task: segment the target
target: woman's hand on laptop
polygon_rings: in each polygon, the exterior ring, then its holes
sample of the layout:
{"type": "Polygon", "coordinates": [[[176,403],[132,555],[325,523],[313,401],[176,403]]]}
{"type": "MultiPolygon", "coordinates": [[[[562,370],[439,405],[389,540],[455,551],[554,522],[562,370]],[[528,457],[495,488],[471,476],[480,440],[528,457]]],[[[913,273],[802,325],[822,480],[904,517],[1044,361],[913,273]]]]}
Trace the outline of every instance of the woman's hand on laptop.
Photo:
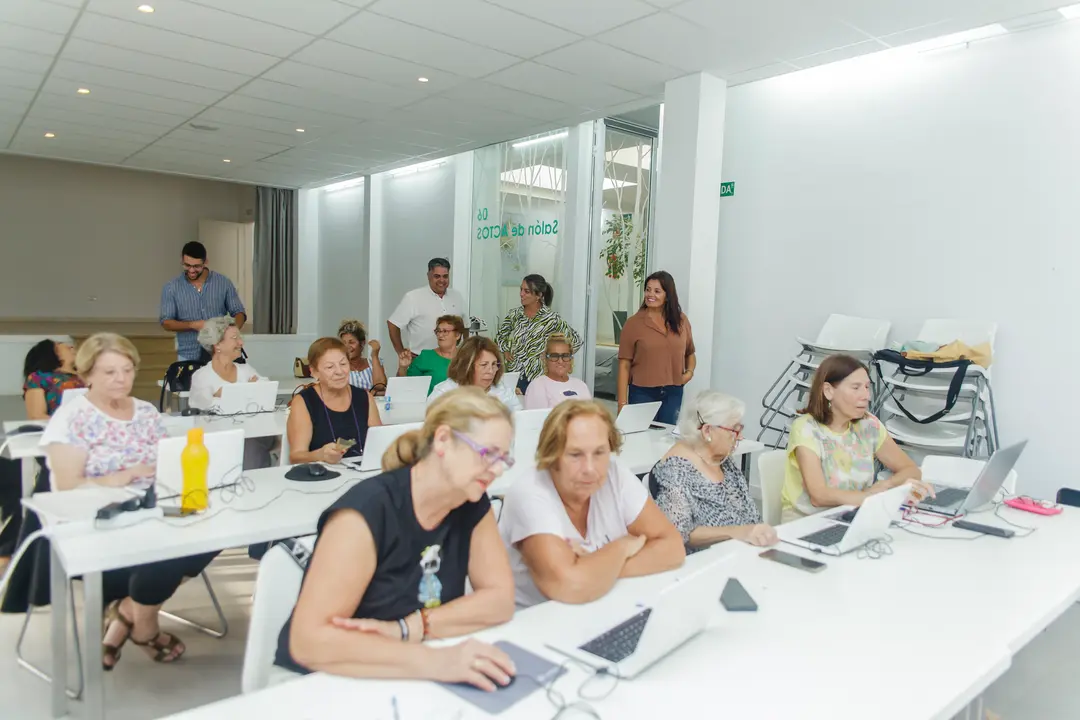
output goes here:
{"type": "Polygon", "coordinates": [[[459,644],[437,649],[432,654],[431,676],[436,680],[444,682],[466,682],[486,691],[491,692],[496,690],[496,686],[506,686],[516,671],[513,661],[505,652],[494,646],[475,639],[470,639],[459,644]]]}
{"type": "Polygon", "coordinates": [[[921,502],[929,497],[931,498],[936,495],[931,485],[921,480],[910,479],[905,482],[910,488],[910,494],[915,503],[921,502]]]}

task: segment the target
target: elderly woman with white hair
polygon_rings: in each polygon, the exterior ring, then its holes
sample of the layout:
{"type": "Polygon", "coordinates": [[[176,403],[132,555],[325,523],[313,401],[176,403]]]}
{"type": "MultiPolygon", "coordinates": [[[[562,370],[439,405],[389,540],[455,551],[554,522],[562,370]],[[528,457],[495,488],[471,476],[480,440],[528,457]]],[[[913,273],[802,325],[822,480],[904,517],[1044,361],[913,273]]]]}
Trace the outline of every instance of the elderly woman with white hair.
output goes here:
{"type": "Polygon", "coordinates": [[[742,401],[715,390],[704,390],[683,407],[678,422],[680,439],[652,469],[650,483],[655,487],[657,503],[679,531],[685,544],[690,547],[703,547],[730,539],[740,540],[752,545],[762,546],[775,544],[778,540],[775,529],[761,522],[761,516],[750,494],[747,481],[731,456],[742,434],[745,405],[742,401]]]}

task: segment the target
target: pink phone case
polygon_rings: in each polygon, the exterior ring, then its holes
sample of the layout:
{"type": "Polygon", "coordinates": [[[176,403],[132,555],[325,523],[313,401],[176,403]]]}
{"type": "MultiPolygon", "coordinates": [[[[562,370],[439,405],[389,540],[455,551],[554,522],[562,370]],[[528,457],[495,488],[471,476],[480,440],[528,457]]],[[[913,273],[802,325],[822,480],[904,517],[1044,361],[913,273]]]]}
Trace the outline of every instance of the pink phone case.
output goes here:
{"type": "Polygon", "coordinates": [[[1056,515],[1062,513],[1062,507],[1054,506],[1047,507],[1038,502],[1026,497],[1017,497],[1006,500],[1005,504],[1015,509],[1026,511],[1045,516],[1056,515]]]}

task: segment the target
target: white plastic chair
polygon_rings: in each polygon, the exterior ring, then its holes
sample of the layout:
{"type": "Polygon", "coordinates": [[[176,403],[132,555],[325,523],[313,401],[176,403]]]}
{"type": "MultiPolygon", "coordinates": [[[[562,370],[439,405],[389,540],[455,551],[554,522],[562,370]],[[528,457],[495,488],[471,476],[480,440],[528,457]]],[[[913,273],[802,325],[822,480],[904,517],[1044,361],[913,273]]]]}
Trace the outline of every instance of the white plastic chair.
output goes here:
{"type": "Polygon", "coordinates": [[[773,450],[760,454],[758,461],[758,476],[761,492],[763,522],[775,527],[781,524],[782,514],[782,490],[784,482],[787,450],[773,450]]]}
{"type": "MultiPolygon", "coordinates": [[[[984,460],[945,455],[928,455],[922,460],[921,467],[924,480],[931,483],[955,487],[968,488],[972,487],[986,463],[984,460]]],[[[1010,472],[1002,486],[1008,494],[1016,494],[1017,474],[1015,469],[1010,472]]]]}
{"type": "MultiPolygon", "coordinates": [[[[257,576],[242,672],[242,693],[248,693],[265,688],[269,683],[280,632],[295,606],[301,586],[303,571],[299,562],[284,545],[278,544],[271,547],[261,559],[257,576]]],[[[296,544],[309,552],[314,543],[314,536],[296,539],[296,544]]]]}
{"type": "Polygon", "coordinates": [[[286,429],[281,436],[279,466],[287,466],[291,464],[289,458],[290,452],[290,448],[287,431],[287,422],[292,408],[287,408],[285,412],[286,429]]]}
{"type": "Polygon", "coordinates": [[[799,338],[800,343],[825,350],[846,351],[859,351],[872,352],[885,346],[892,324],[886,320],[857,317],[831,313],[812,344],[799,338]]]}

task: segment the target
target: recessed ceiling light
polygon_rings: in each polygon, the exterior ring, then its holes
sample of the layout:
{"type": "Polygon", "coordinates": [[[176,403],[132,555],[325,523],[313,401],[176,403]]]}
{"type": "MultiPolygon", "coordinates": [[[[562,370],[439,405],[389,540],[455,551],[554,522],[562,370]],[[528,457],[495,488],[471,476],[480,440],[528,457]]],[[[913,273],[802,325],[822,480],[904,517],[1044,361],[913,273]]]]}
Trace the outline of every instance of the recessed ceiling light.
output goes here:
{"type": "Polygon", "coordinates": [[[306,129],[302,128],[296,128],[296,132],[300,133],[304,133],[306,129]]]}
{"type": "Polygon", "coordinates": [[[1080,4],[1059,8],[1059,13],[1067,19],[1080,19],[1080,4]]]}
{"type": "Polygon", "coordinates": [[[90,94],[91,91],[87,88],[78,88],[76,93],[84,95],[90,94]]]}
{"type": "Polygon", "coordinates": [[[418,77],[418,81],[422,83],[426,83],[429,82],[429,79],[425,77],[418,77]]]}
{"type": "Polygon", "coordinates": [[[224,159],[223,158],[223,162],[227,163],[231,163],[231,159],[226,159],[228,158],[224,159]]]}
{"type": "Polygon", "coordinates": [[[44,138],[52,138],[56,137],[55,133],[49,132],[44,133],[44,138]]]}
{"type": "Polygon", "coordinates": [[[146,4],[144,4],[137,7],[138,11],[145,13],[153,13],[155,10],[153,6],[146,4]]]}

